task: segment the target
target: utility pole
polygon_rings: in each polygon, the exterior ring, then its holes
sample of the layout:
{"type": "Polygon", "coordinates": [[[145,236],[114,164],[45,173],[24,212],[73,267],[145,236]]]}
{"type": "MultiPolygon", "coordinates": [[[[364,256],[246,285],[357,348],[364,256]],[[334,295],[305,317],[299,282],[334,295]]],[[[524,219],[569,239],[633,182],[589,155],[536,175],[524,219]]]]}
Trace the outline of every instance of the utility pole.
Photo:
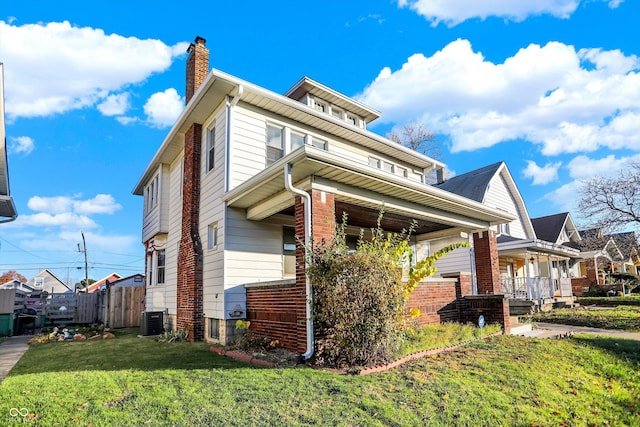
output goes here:
{"type": "Polygon", "coordinates": [[[81,234],[83,242],[82,250],[80,250],[80,246],[78,244],[78,248],[79,252],[83,252],[84,254],[85,274],[85,289],[89,286],[88,279],[88,266],[87,255],[86,242],[85,237],[83,232],[81,232],[81,234]]]}

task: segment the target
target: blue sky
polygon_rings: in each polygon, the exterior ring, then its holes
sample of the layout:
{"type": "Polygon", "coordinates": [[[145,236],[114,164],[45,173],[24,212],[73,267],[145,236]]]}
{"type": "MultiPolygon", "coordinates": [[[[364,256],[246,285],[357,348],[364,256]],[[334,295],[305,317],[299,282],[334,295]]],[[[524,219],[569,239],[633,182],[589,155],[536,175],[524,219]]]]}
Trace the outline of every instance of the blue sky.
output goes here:
{"type": "Polygon", "coordinates": [[[77,246],[85,232],[91,279],[99,279],[114,271],[126,276],[143,271],[144,251],[141,242],[142,199],[130,193],[184,104],[186,46],[198,35],[207,39],[211,66],[282,94],[305,75],[379,110],[383,116],[368,128],[383,135],[396,126],[419,121],[436,134],[444,149],[443,161],[458,174],[504,159],[533,218],[569,210],[579,223],[573,204],[579,182],[596,174],[614,174],[630,161],[640,161],[640,2],[629,0],[408,0],[292,1],[199,2],[198,6],[170,1],[41,1],[23,2],[0,0],[0,62],[4,62],[6,125],[10,183],[20,218],[0,227],[0,272],[14,269],[29,278],[45,267],[72,283],[84,277],[84,259],[77,246]]]}

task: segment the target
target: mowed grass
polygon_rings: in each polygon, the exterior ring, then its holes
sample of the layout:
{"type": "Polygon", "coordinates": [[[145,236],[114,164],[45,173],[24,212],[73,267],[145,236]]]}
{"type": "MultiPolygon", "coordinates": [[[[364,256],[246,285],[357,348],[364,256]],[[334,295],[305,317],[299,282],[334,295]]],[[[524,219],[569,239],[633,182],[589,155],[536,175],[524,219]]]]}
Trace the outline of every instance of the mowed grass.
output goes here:
{"type": "Polygon", "coordinates": [[[307,368],[275,369],[255,368],[212,353],[204,343],[161,343],[122,333],[117,339],[109,340],[44,344],[30,348],[11,373],[0,385],[0,425],[23,421],[42,426],[287,426],[508,426],[605,425],[638,426],[640,416],[640,341],[581,336],[563,340],[548,340],[509,336],[498,336],[469,344],[457,350],[421,360],[387,372],[366,376],[349,376],[307,368]],[[11,416],[11,408],[28,408],[27,419],[11,416]]]}
{"type": "Polygon", "coordinates": [[[539,312],[532,315],[533,322],[543,322],[564,324],[599,328],[623,330],[634,332],[640,332],[640,306],[620,306],[610,308],[593,310],[569,308],[557,309],[546,312],[539,312]]]}

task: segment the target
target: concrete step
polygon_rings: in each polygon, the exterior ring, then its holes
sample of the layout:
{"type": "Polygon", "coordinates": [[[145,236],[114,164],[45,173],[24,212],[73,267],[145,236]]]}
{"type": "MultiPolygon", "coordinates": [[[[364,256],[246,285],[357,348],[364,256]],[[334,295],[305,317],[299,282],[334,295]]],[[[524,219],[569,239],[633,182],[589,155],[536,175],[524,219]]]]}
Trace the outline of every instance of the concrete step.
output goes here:
{"type": "Polygon", "coordinates": [[[532,324],[528,323],[522,323],[518,324],[515,324],[511,326],[510,336],[511,335],[526,335],[532,332],[533,330],[532,324]]]}

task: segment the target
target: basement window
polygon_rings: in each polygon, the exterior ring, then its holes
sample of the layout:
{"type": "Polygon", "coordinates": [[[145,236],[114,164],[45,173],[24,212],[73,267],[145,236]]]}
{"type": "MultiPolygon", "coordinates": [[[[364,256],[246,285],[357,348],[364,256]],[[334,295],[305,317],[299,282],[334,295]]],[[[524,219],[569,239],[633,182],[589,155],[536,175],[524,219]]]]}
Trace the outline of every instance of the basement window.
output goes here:
{"type": "Polygon", "coordinates": [[[208,335],[210,339],[218,339],[220,338],[219,325],[219,319],[216,319],[210,318],[208,324],[208,335]]]}

